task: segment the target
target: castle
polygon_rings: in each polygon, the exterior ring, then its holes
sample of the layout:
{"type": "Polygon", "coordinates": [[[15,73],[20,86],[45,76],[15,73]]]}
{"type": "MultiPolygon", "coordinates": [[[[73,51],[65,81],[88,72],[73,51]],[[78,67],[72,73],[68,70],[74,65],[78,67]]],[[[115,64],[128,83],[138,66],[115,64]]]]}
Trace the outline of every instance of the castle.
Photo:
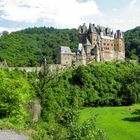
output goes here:
{"type": "MultiPolygon", "coordinates": [[[[119,30],[118,30],[114,33],[110,28],[99,26],[95,26],[95,24],[89,24],[89,28],[88,29],[85,23],[81,26],[81,24],[78,29],[78,38],[79,44],[77,48],[77,52],[75,53],[71,51],[70,47],[66,46],[61,46],[58,54],[56,60],[56,64],[51,64],[47,65],[51,72],[59,69],[64,69],[67,67],[69,67],[81,65],[86,65],[94,61],[96,62],[113,61],[117,61],[117,60],[121,61],[125,61],[125,48],[123,35],[121,31],[119,30]]],[[[28,72],[37,72],[44,71],[44,65],[40,67],[8,67],[8,66],[5,59],[3,62],[0,62],[0,68],[6,68],[4,69],[14,70],[16,69],[28,72]]]]}
{"type": "Polygon", "coordinates": [[[71,52],[71,50],[69,47],[65,46],[61,46],[60,50],[57,57],[57,64],[62,64],[60,65],[71,67],[71,66],[80,65],[85,65],[93,61],[99,62],[110,61],[115,61],[119,60],[120,61],[124,61],[125,59],[125,48],[123,34],[120,30],[118,30],[114,33],[110,28],[99,26],[100,25],[95,26],[95,24],[89,24],[89,28],[88,29],[85,23],[81,26],[81,24],[78,29],[78,36],[79,44],[76,53],[71,52]]]}

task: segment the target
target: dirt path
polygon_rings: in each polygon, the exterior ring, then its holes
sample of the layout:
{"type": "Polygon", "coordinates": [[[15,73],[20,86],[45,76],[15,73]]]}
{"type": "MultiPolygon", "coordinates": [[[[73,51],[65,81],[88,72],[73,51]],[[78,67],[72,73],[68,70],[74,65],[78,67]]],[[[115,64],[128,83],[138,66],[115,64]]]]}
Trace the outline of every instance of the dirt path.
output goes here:
{"type": "Polygon", "coordinates": [[[28,140],[29,138],[29,137],[22,134],[19,134],[11,130],[0,130],[0,140],[28,140]]]}

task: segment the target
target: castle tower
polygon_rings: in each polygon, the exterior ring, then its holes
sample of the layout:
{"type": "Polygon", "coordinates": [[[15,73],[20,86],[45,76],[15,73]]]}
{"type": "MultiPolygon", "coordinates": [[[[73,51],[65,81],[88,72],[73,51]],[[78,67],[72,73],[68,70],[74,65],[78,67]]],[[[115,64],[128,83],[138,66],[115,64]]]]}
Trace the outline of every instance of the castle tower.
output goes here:
{"type": "Polygon", "coordinates": [[[114,34],[112,30],[110,28],[101,26],[98,26],[99,33],[98,37],[100,41],[99,42],[100,45],[99,45],[100,61],[110,61],[114,60],[114,37],[113,33],[114,34]]]}
{"type": "Polygon", "coordinates": [[[114,50],[116,57],[117,60],[124,61],[125,59],[125,48],[124,39],[121,31],[119,30],[117,30],[114,36],[114,50]]]}
{"type": "Polygon", "coordinates": [[[102,44],[100,35],[97,35],[97,41],[95,49],[96,47],[96,53],[95,60],[98,62],[103,61],[103,57],[102,48],[102,44]]]}
{"type": "Polygon", "coordinates": [[[76,61],[77,59],[76,64],[77,65],[86,65],[86,53],[84,48],[82,44],[80,43],[79,43],[77,52],[76,61]]]}
{"type": "Polygon", "coordinates": [[[83,45],[83,48],[85,52],[86,58],[86,63],[87,63],[93,59],[93,57],[91,51],[94,47],[93,46],[91,43],[93,39],[92,40],[93,32],[95,33],[94,28],[92,24],[89,25],[89,29],[88,30],[85,24],[82,25],[84,26],[79,26],[78,31],[79,43],[83,45]]]}
{"type": "Polygon", "coordinates": [[[78,29],[78,37],[79,43],[83,43],[82,44],[85,42],[87,35],[87,28],[85,22],[82,27],[81,24],[78,29]]]}
{"type": "Polygon", "coordinates": [[[90,61],[91,57],[91,44],[88,38],[86,36],[86,39],[83,45],[83,47],[85,51],[87,62],[90,61]]]}
{"type": "Polygon", "coordinates": [[[97,36],[98,34],[96,30],[95,24],[91,24],[90,22],[89,27],[88,34],[89,40],[92,46],[95,46],[97,43],[97,36]]]}
{"type": "Polygon", "coordinates": [[[60,50],[57,57],[57,64],[60,64],[64,66],[68,66],[68,67],[72,66],[72,63],[73,55],[70,48],[66,46],[61,46],[60,50]]]}

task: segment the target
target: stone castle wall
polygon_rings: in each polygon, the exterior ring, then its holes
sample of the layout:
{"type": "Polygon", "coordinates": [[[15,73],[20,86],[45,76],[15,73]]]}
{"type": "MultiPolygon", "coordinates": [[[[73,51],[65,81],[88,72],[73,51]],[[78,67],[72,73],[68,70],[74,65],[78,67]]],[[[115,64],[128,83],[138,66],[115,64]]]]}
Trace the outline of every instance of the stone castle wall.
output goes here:
{"type": "MultiPolygon", "coordinates": [[[[10,71],[17,70],[15,69],[27,72],[38,72],[36,73],[43,72],[45,69],[46,68],[43,66],[39,67],[0,67],[2,69],[8,69],[10,71]]],[[[46,67],[50,72],[54,72],[58,70],[62,70],[62,71],[67,67],[60,64],[48,64],[46,67]]]]}

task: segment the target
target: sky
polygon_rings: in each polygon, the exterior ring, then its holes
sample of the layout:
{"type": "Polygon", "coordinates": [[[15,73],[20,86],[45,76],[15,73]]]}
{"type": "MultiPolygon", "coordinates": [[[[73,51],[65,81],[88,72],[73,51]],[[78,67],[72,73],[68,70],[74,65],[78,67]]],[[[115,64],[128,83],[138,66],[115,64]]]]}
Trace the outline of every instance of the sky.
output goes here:
{"type": "Polygon", "coordinates": [[[114,29],[120,29],[124,31],[131,29],[137,26],[140,26],[140,0],[0,0],[0,31],[6,30],[10,32],[13,31],[19,30],[30,27],[43,27],[41,26],[60,28],[78,28],[78,26],[83,24],[84,23],[88,24],[91,23],[95,23],[96,25],[100,25],[110,27],[114,29]]]}

